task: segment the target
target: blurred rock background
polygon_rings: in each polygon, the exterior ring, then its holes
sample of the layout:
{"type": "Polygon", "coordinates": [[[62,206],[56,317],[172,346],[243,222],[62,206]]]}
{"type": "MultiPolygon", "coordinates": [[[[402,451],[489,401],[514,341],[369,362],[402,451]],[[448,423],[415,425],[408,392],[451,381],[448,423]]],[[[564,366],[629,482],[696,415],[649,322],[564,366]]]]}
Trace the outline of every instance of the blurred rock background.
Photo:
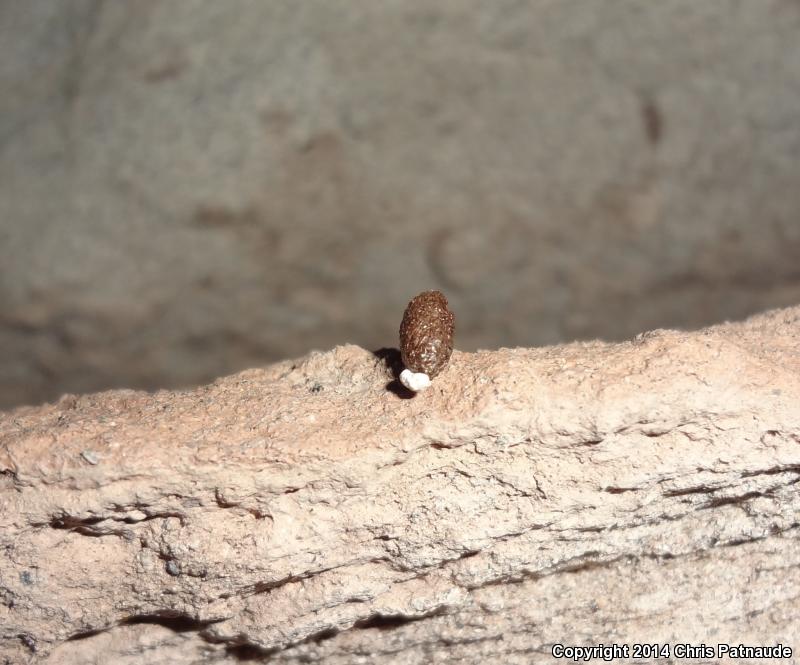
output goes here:
{"type": "Polygon", "coordinates": [[[457,347],[466,350],[591,338],[622,339],[651,327],[694,327],[800,301],[800,1],[635,1],[399,0],[363,1],[219,0],[113,2],[101,0],[0,0],[0,408],[110,387],[160,388],[195,384],[240,369],[350,341],[369,348],[395,345],[402,311],[410,297],[427,287],[443,289],[457,315],[457,347]]]}

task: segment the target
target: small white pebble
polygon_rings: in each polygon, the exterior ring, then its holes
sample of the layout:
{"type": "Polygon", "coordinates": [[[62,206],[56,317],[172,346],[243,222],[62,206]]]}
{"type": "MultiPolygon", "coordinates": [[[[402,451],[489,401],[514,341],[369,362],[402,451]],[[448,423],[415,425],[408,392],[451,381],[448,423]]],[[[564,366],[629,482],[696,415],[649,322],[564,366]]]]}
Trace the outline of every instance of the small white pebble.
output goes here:
{"type": "Polygon", "coordinates": [[[98,464],[99,460],[97,454],[90,450],[84,450],[81,454],[85,461],[86,461],[90,464],[94,465],[98,464]]]}
{"type": "Polygon", "coordinates": [[[406,368],[401,373],[399,378],[401,382],[405,387],[414,392],[420,392],[431,386],[431,378],[425,373],[416,373],[406,368]]]}

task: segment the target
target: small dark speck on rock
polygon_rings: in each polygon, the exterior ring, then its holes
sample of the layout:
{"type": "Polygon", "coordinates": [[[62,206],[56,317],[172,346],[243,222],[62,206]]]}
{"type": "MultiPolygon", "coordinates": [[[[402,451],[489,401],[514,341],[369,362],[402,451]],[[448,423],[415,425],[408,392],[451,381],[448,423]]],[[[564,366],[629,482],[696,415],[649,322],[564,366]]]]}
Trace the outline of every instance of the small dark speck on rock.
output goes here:
{"type": "Polygon", "coordinates": [[[35,581],[30,571],[27,570],[20,573],[20,580],[23,584],[28,585],[34,585],[35,581]]]}
{"type": "Polygon", "coordinates": [[[174,561],[171,560],[166,563],[166,571],[169,575],[174,576],[180,576],[180,568],[178,564],[174,561]]]}
{"type": "Polygon", "coordinates": [[[323,390],[323,386],[319,383],[315,383],[310,389],[310,393],[316,394],[322,391],[323,390]]]}

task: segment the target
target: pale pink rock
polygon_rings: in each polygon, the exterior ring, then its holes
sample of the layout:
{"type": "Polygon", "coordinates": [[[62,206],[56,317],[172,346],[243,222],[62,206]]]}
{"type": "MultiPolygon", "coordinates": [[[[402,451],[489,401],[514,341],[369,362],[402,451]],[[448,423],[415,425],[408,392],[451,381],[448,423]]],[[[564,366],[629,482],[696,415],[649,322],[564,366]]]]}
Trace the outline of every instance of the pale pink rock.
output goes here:
{"type": "Polygon", "coordinates": [[[271,653],[270,663],[425,663],[443,659],[468,663],[527,663],[557,643],[612,642],[790,644],[800,632],[800,494],[800,308],[794,307],[692,333],[658,330],[621,344],[579,343],[555,347],[454,354],[450,364],[427,391],[408,400],[387,388],[395,378],[383,359],[355,345],[229,376],[197,390],[148,393],[126,391],[64,397],[55,404],[0,413],[0,663],[236,663],[235,657],[271,653]]]}

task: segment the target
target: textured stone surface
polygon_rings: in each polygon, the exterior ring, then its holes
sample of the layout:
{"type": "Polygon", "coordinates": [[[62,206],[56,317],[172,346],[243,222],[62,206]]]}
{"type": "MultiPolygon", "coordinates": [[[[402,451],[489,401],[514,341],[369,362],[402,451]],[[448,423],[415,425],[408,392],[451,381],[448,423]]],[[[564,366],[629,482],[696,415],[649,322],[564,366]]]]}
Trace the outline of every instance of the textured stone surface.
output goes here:
{"type": "Polygon", "coordinates": [[[800,632],[800,307],[692,333],[657,330],[620,344],[582,343],[546,348],[455,354],[429,391],[409,399],[396,390],[397,350],[374,354],[351,345],[231,376],[194,391],[146,393],[127,391],[65,397],[53,405],[20,408],[0,416],[0,663],[208,663],[267,658],[273,663],[431,663],[462,657],[464,663],[528,663],[555,643],[663,642],[789,644],[797,651],[800,632]]]}
{"type": "Polygon", "coordinates": [[[99,0],[3,0],[0,11],[0,405],[19,404],[107,387],[170,387],[206,382],[222,374],[350,341],[371,349],[394,341],[401,311],[412,295],[429,287],[445,290],[458,317],[460,349],[526,346],[597,337],[621,339],[654,327],[695,327],[799,301],[800,193],[796,179],[800,150],[800,4],[795,0],[536,2],[463,0],[359,2],[219,0],[110,2],[99,0]]]}

